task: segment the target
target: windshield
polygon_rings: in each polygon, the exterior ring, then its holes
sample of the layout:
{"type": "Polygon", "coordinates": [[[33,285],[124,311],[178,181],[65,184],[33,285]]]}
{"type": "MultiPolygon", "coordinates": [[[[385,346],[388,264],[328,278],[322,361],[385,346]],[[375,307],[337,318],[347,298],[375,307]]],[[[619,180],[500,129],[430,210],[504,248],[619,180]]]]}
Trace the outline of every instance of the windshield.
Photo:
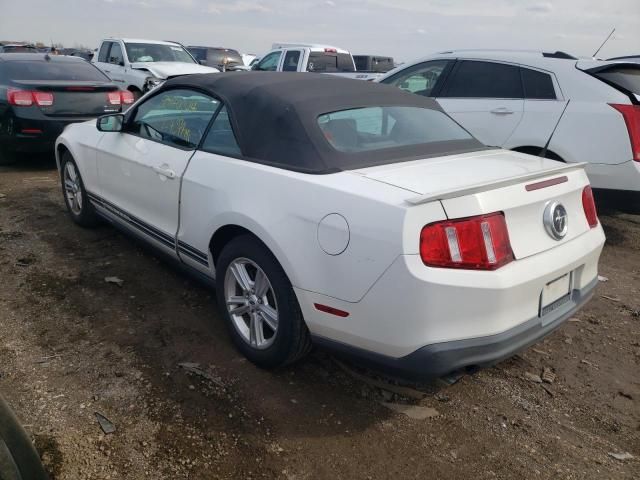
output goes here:
{"type": "Polygon", "coordinates": [[[307,71],[312,72],[334,73],[339,72],[354,72],[355,69],[352,58],[350,54],[330,52],[310,52],[309,57],[307,71]]]}
{"type": "Polygon", "coordinates": [[[178,45],[156,44],[134,43],[126,43],[125,48],[130,62],[173,62],[196,63],[191,55],[185,49],[178,45]]]}
{"type": "Polygon", "coordinates": [[[326,140],[338,151],[352,153],[415,145],[421,145],[439,142],[446,142],[472,139],[471,135],[447,115],[437,110],[415,107],[384,106],[386,107],[369,107],[346,110],[320,115],[317,120],[326,140]]]}

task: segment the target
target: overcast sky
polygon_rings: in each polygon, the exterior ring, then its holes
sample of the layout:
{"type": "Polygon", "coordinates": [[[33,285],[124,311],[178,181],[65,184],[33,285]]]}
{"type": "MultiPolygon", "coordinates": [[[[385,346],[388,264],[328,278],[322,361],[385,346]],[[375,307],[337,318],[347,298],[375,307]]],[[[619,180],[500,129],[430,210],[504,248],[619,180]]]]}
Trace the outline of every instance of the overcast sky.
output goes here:
{"type": "Polygon", "coordinates": [[[80,43],[96,48],[101,38],[111,36],[175,40],[183,43],[235,48],[244,53],[265,53],[274,41],[287,42],[324,43],[350,49],[353,53],[389,55],[404,61],[433,52],[456,48],[492,48],[562,50],[579,55],[591,55],[614,26],[617,32],[599,54],[604,57],[640,53],[640,0],[470,0],[229,0],[217,1],[195,0],[30,0],[26,1],[0,0],[0,39],[57,42],[70,46],[80,43]]]}

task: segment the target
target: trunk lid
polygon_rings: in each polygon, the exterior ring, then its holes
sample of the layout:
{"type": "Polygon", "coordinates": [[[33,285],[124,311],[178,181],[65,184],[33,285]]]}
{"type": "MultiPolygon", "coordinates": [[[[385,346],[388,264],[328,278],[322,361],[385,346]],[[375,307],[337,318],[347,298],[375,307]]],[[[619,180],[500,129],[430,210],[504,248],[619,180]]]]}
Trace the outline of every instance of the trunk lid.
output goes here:
{"type": "Polygon", "coordinates": [[[497,212],[504,212],[513,253],[516,259],[528,257],[572,240],[590,229],[582,205],[582,192],[588,181],[581,165],[568,165],[548,159],[502,150],[493,150],[361,169],[355,172],[368,178],[404,189],[414,194],[407,197],[407,203],[413,206],[440,200],[449,220],[497,212]],[[567,211],[568,229],[566,236],[557,241],[548,234],[543,221],[543,215],[548,204],[554,201],[561,203],[567,211]]]}
{"type": "Polygon", "coordinates": [[[39,107],[44,114],[51,117],[84,117],[97,116],[121,111],[121,107],[117,105],[111,105],[108,100],[107,93],[119,90],[117,86],[110,82],[53,80],[20,80],[12,82],[21,89],[48,92],[53,94],[54,98],[53,105],[39,107]]]}

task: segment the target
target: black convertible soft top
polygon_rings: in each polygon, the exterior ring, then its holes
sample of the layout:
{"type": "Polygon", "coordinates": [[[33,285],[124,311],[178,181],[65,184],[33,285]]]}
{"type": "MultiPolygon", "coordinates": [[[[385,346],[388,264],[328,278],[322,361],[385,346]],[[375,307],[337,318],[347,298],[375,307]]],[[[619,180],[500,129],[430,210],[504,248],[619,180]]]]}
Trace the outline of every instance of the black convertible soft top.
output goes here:
{"type": "Polygon", "coordinates": [[[486,148],[475,139],[446,141],[361,152],[342,152],[332,147],[325,138],[317,122],[318,117],[323,114],[355,108],[377,106],[408,106],[443,111],[434,100],[405,92],[392,86],[322,74],[288,72],[284,73],[250,71],[180,76],[166,81],[159,90],[181,87],[198,89],[222,100],[227,107],[235,134],[243,156],[251,160],[307,173],[329,173],[343,170],[482,149],[486,148]]]}

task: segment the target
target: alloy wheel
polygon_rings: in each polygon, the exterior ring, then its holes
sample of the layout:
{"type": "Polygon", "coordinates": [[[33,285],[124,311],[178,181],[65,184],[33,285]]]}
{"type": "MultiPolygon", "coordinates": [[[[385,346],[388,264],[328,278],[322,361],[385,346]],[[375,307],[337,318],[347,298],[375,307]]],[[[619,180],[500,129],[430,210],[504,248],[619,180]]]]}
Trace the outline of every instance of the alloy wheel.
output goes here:
{"type": "Polygon", "coordinates": [[[237,258],[230,263],[225,273],[224,288],[226,307],[235,328],[243,340],[253,348],[262,350],[271,346],[275,340],[278,329],[278,309],[274,291],[270,281],[265,272],[254,262],[247,258],[237,258]]]}
{"type": "Polygon", "coordinates": [[[75,166],[72,162],[68,161],[65,165],[64,170],[64,185],[67,202],[73,214],[80,215],[82,211],[82,192],[80,184],[80,179],[75,166]]]}

